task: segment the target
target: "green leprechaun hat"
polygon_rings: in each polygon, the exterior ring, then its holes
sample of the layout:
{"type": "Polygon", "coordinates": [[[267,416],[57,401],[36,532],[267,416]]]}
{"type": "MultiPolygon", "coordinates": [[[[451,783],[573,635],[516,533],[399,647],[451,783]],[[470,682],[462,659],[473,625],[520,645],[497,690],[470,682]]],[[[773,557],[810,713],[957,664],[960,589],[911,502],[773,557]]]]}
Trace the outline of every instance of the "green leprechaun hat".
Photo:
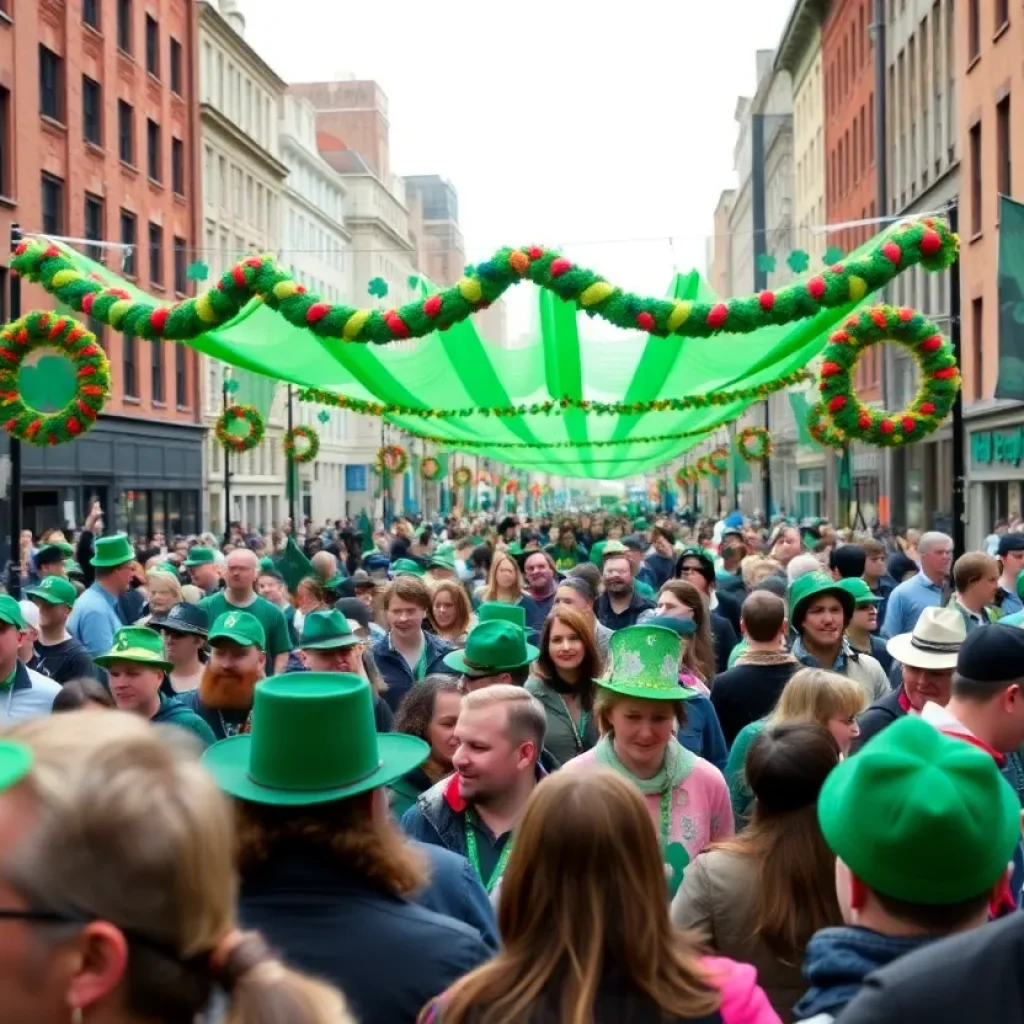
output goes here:
{"type": "Polygon", "coordinates": [[[94,657],[94,663],[102,667],[109,667],[114,663],[127,661],[145,665],[166,672],[174,667],[165,657],[162,637],[157,631],[145,626],[126,626],[116,632],[111,650],[104,654],[94,657]]]}
{"type": "Polygon", "coordinates": [[[605,676],[598,680],[598,685],[608,690],[634,698],[662,700],[682,700],[687,696],[679,685],[678,678],[681,653],[681,642],[679,634],[673,630],[662,626],[636,625],[616,631],[609,640],[609,661],[605,676]]]}
{"type": "Polygon", "coordinates": [[[91,560],[91,565],[97,568],[112,568],[134,561],[136,557],[126,534],[119,533],[111,536],[96,538],[94,545],[94,554],[91,560]]]}

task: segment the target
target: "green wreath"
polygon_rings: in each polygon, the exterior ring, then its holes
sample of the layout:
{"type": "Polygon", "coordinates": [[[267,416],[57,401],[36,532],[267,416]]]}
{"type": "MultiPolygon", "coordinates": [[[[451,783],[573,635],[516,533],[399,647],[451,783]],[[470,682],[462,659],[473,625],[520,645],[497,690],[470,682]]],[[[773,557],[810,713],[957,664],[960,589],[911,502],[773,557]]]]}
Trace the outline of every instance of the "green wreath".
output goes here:
{"type": "Polygon", "coordinates": [[[472,472],[468,467],[460,466],[453,472],[453,482],[456,487],[467,487],[471,485],[473,477],[472,472]]]}
{"type": "Polygon", "coordinates": [[[675,475],[675,483],[681,488],[698,482],[700,475],[694,466],[684,465],[679,468],[675,475]]]}
{"type": "Polygon", "coordinates": [[[439,462],[434,456],[427,456],[421,462],[421,474],[424,480],[429,481],[433,481],[437,479],[441,472],[441,467],[439,462]]]}
{"type": "Polygon", "coordinates": [[[301,425],[293,428],[285,433],[283,437],[283,446],[286,457],[296,464],[302,464],[312,462],[317,456],[320,446],[320,439],[315,429],[309,426],[301,425]],[[305,439],[306,447],[301,451],[297,443],[299,439],[305,439]]]}
{"type": "Polygon", "coordinates": [[[94,335],[73,319],[46,312],[33,312],[18,321],[5,325],[0,334],[0,412],[3,416],[3,427],[13,438],[40,446],[52,446],[75,440],[91,428],[108,400],[111,386],[109,362],[94,335]],[[55,411],[45,412],[33,407],[34,394],[26,398],[22,390],[28,381],[31,391],[48,388],[51,392],[65,382],[68,394],[58,397],[63,406],[55,411]],[[51,358],[59,362],[68,361],[74,366],[74,381],[54,381],[55,366],[48,369],[44,364],[51,358]],[[25,362],[30,353],[49,348],[57,354],[52,357],[42,357],[34,367],[25,366],[25,362]]]}
{"type": "Polygon", "coordinates": [[[713,475],[721,477],[726,475],[728,471],[729,450],[725,447],[721,446],[716,448],[707,456],[709,471],[709,475],[713,475]]]}
{"type": "Polygon", "coordinates": [[[952,345],[940,334],[936,325],[914,310],[881,305],[863,310],[847,319],[843,326],[832,334],[823,354],[819,386],[826,411],[833,425],[850,438],[878,447],[896,447],[917,442],[937,430],[950,412],[961,383],[961,379],[952,345]],[[916,395],[909,405],[898,413],[876,410],[858,401],[853,389],[854,370],[862,354],[871,346],[887,341],[899,343],[915,357],[920,370],[920,384],[916,395]]]}
{"type": "Polygon", "coordinates": [[[263,419],[255,408],[249,405],[232,404],[226,407],[215,424],[215,436],[223,449],[234,452],[244,452],[255,448],[262,440],[265,430],[263,419]],[[229,427],[238,422],[246,422],[249,428],[247,435],[239,435],[229,432],[229,427]]]}
{"type": "Polygon", "coordinates": [[[842,431],[835,427],[822,402],[818,401],[811,406],[807,414],[806,424],[809,434],[822,446],[839,450],[846,446],[846,438],[842,431]]]}
{"type": "Polygon", "coordinates": [[[739,431],[736,437],[736,450],[740,457],[749,464],[771,458],[773,448],[771,436],[768,430],[762,427],[748,426],[739,431]]]}
{"type": "Polygon", "coordinates": [[[387,445],[378,449],[375,461],[375,467],[378,474],[402,475],[408,467],[408,457],[404,449],[398,445],[387,445]]]}

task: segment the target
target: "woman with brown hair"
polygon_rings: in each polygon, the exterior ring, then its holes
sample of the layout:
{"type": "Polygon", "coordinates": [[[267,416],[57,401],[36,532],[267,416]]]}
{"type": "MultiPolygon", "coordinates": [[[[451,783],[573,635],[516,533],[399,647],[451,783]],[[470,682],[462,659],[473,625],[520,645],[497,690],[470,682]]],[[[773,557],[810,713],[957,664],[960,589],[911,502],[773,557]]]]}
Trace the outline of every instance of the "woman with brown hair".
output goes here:
{"type": "Polygon", "coordinates": [[[553,1024],[697,1024],[779,1024],[750,967],[724,959],[702,956],[691,938],[673,930],[667,914],[661,856],[643,799],[630,783],[610,770],[598,769],[591,772],[559,772],[536,788],[517,827],[516,841],[504,875],[498,917],[503,946],[497,957],[454,984],[421,1015],[422,1024],[507,1024],[541,1020],[553,1024]]]}
{"type": "Polygon", "coordinates": [[[657,594],[656,615],[677,618],[692,619],[697,627],[695,635],[687,645],[683,655],[685,668],[709,687],[716,673],[715,649],[710,624],[710,615],[706,601],[696,586],[684,580],[670,580],[663,585],[657,594]]]}
{"type": "Polygon", "coordinates": [[[435,634],[457,647],[464,647],[468,633],[474,623],[474,618],[468,595],[462,583],[456,580],[448,580],[442,579],[429,584],[431,593],[430,611],[428,617],[435,634]]]}
{"type": "Polygon", "coordinates": [[[672,905],[672,919],[678,928],[695,928],[714,951],[757,967],[759,981],[784,1022],[792,1021],[792,1007],[806,989],[801,970],[806,944],[818,929],[843,924],[834,884],[835,860],[822,835],[817,818],[817,796],[826,778],[839,761],[839,747],[825,728],[805,723],[776,726],[761,733],[750,748],[746,768],[748,784],[756,797],[751,825],[741,835],[710,847],[688,867],[672,905]]]}
{"type": "Polygon", "coordinates": [[[519,565],[513,557],[505,552],[499,552],[493,556],[486,584],[480,593],[480,603],[497,602],[517,605],[521,603],[525,589],[525,583],[519,565]]]}
{"type": "Polygon", "coordinates": [[[204,1015],[219,988],[227,995],[226,1024],[353,1024],[339,991],[287,968],[256,933],[238,931],[234,832],[230,807],[196,759],[194,747],[132,715],[72,712],[26,720],[0,742],[0,844],[3,959],[0,965],[0,1016],[4,1021],[63,1024],[102,1020],[108,1024],[188,1024],[204,1015]]]}
{"type": "Polygon", "coordinates": [[[541,637],[539,658],[533,664],[531,677],[525,687],[538,698],[544,707],[547,723],[544,747],[562,764],[594,746],[599,737],[592,713],[596,680],[603,670],[591,624],[581,613],[563,605],[556,604],[545,621],[541,637]]]}
{"type": "Polygon", "coordinates": [[[302,633],[302,625],[306,616],[313,612],[327,610],[327,593],[323,585],[317,577],[308,576],[303,578],[297,583],[293,602],[296,609],[293,621],[293,626],[297,635],[302,633]]]}

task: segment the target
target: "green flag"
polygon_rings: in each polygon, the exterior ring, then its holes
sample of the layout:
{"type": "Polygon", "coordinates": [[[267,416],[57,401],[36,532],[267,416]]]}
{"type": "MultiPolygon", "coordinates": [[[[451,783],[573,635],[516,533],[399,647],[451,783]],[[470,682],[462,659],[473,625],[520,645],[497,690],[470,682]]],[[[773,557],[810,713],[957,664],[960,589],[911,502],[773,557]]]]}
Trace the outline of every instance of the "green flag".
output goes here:
{"type": "Polygon", "coordinates": [[[995,398],[1024,401],[1024,204],[1015,202],[1005,196],[1000,196],[998,272],[998,297],[999,307],[998,330],[999,359],[995,398]]]}
{"type": "Polygon", "coordinates": [[[810,408],[805,392],[789,392],[789,400],[798,431],[799,445],[804,446],[813,446],[814,442],[807,425],[807,420],[810,408]]]}
{"type": "Polygon", "coordinates": [[[373,527],[371,522],[365,511],[360,513],[357,522],[357,528],[361,538],[361,553],[365,555],[375,550],[375,544],[373,538],[373,527]]]}
{"type": "Polygon", "coordinates": [[[294,592],[297,585],[305,576],[317,576],[311,563],[297,546],[292,536],[289,535],[285,549],[278,558],[277,568],[283,577],[290,591],[294,592]]]}

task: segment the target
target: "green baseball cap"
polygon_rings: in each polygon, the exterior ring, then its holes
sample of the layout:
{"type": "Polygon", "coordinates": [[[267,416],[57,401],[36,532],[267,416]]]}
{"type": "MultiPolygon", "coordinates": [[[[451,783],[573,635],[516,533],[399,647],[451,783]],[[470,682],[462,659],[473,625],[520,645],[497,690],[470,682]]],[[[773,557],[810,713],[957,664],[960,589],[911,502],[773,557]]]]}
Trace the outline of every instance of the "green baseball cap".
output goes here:
{"type": "Polygon", "coordinates": [[[400,558],[391,564],[390,569],[392,579],[402,575],[411,575],[419,577],[423,577],[425,572],[424,568],[417,562],[411,559],[405,558],[400,558]]]}
{"type": "Polygon", "coordinates": [[[0,595],[0,622],[4,622],[14,626],[20,631],[24,631],[26,627],[18,601],[8,595],[0,595]]]}
{"type": "Polygon", "coordinates": [[[98,568],[111,568],[135,561],[136,557],[126,534],[119,533],[111,536],[97,538],[94,543],[94,554],[90,561],[91,565],[98,568]]]}
{"type": "Polygon", "coordinates": [[[849,593],[854,598],[855,608],[870,604],[880,604],[883,599],[875,594],[861,577],[849,577],[838,580],[836,585],[849,593]]]}
{"type": "Polygon", "coordinates": [[[478,623],[497,621],[503,621],[508,622],[524,630],[526,629],[526,617],[525,608],[520,604],[513,605],[503,602],[483,602],[477,610],[477,617],[478,623]]]}
{"type": "Polygon", "coordinates": [[[26,596],[30,598],[37,598],[51,605],[65,605],[72,608],[77,598],[77,588],[68,580],[60,576],[52,575],[46,577],[35,586],[26,590],[26,596]]]}
{"type": "Polygon", "coordinates": [[[692,695],[680,686],[678,680],[682,649],[680,635],[675,630],[658,625],[635,625],[616,631],[609,640],[609,658],[605,676],[596,681],[599,687],[634,698],[661,700],[683,700],[692,695]]]}
{"type": "Polygon", "coordinates": [[[842,587],[824,571],[815,571],[799,577],[790,585],[788,593],[788,605],[793,629],[800,632],[806,607],[813,598],[826,594],[832,594],[843,606],[845,620],[847,625],[855,609],[854,599],[850,592],[842,587]]]}
{"type": "Polygon", "coordinates": [[[34,760],[31,748],[19,742],[11,740],[0,740],[0,791],[6,790],[24,779],[30,772],[34,760]]]}
{"type": "Polygon", "coordinates": [[[217,638],[225,638],[243,646],[255,646],[262,650],[266,650],[266,636],[263,626],[255,616],[243,610],[230,610],[218,616],[208,634],[208,641],[211,645],[217,638]]]}
{"type": "Polygon", "coordinates": [[[881,894],[915,904],[932,905],[956,904],[985,894],[1003,877],[1021,835],[1021,805],[1015,793],[1002,777],[992,757],[965,740],[946,736],[922,719],[910,715],[895,721],[854,756],[841,762],[827,777],[818,799],[818,819],[827,844],[860,880],[881,894]]]}
{"type": "Polygon", "coordinates": [[[464,675],[471,677],[482,677],[523,668],[538,657],[539,649],[527,642],[525,630],[507,621],[495,620],[480,623],[471,630],[467,638],[465,649],[453,651],[444,657],[444,664],[464,675]]]}
{"type": "Polygon", "coordinates": [[[304,617],[302,632],[298,647],[304,650],[327,650],[348,647],[362,642],[352,631],[345,617],[336,609],[321,611],[313,611],[304,617]]]}
{"type": "Polygon", "coordinates": [[[215,564],[216,560],[215,553],[210,547],[196,546],[189,551],[186,559],[183,564],[187,567],[193,567],[201,565],[215,564]]]}
{"type": "Polygon", "coordinates": [[[94,662],[101,667],[108,667],[114,663],[127,661],[142,664],[166,672],[172,669],[172,664],[165,658],[162,638],[158,632],[145,626],[127,626],[117,631],[111,650],[105,654],[94,657],[94,662]]]}

